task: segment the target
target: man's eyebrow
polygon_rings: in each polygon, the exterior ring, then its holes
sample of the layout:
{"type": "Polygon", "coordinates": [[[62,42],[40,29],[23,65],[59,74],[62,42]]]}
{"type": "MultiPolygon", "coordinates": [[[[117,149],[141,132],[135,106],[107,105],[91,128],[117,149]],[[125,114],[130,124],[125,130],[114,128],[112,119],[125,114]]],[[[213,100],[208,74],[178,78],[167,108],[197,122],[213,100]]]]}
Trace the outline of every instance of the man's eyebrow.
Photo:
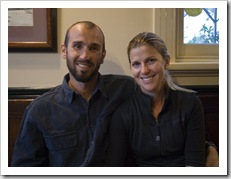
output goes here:
{"type": "MultiPolygon", "coordinates": [[[[94,42],[89,45],[100,46],[98,47],[103,46],[99,43],[94,42]]],[[[77,41],[72,41],[72,43],[80,43],[85,44],[83,43],[85,42],[81,41],[75,40],[77,41]]]]}
{"type": "Polygon", "coordinates": [[[93,43],[90,45],[99,46],[99,47],[102,46],[98,43],[93,43]]]}
{"type": "Polygon", "coordinates": [[[81,41],[75,40],[77,41],[72,41],[72,43],[83,43],[83,41],[81,41]]]}

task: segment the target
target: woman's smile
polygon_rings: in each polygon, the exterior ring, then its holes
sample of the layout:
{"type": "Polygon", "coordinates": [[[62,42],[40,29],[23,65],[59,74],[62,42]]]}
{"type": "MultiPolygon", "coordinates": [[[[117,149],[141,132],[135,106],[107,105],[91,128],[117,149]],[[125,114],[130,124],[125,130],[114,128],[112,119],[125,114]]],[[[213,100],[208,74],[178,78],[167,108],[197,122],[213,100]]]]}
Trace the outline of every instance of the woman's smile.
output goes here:
{"type": "Polygon", "coordinates": [[[146,83],[151,82],[155,76],[156,75],[151,75],[153,76],[141,77],[140,77],[142,81],[144,81],[146,83]]]}

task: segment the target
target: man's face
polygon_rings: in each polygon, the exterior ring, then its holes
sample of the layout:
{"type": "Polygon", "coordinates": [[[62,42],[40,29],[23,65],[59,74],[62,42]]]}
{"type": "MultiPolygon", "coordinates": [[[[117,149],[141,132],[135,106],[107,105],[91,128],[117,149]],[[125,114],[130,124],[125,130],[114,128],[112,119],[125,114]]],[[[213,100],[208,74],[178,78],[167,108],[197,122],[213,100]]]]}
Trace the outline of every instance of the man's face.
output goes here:
{"type": "Polygon", "coordinates": [[[90,29],[86,28],[84,24],[78,24],[76,25],[70,29],[69,34],[69,38],[68,45],[66,48],[63,44],[62,49],[62,54],[64,58],[66,58],[67,67],[68,67],[70,73],[75,79],[76,80],[80,82],[87,82],[96,77],[101,64],[103,63],[105,55],[105,53],[103,50],[103,36],[99,29],[95,28],[94,29],[90,29]]]}

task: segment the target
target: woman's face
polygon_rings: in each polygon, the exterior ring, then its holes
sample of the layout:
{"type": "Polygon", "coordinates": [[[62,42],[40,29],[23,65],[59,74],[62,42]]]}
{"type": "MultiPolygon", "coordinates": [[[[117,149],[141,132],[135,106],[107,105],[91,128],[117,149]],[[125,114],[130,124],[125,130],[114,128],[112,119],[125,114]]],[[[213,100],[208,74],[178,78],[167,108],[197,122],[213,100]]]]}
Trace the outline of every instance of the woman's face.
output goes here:
{"type": "Polygon", "coordinates": [[[165,72],[165,67],[169,64],[169,60],[165,61],[164,61],[162,56],[161,55],[154,47],[146,45],[144,45],[139,47],[131,49],[130,54],[130,59],[131,63],[130,63],[133,76],[138,84],[140,85],[142,91],[146,94],[151,95],[157,93],[161,90],[162,90],[163,86],[165,83],[165,75],[164,70],[165,72]]]}

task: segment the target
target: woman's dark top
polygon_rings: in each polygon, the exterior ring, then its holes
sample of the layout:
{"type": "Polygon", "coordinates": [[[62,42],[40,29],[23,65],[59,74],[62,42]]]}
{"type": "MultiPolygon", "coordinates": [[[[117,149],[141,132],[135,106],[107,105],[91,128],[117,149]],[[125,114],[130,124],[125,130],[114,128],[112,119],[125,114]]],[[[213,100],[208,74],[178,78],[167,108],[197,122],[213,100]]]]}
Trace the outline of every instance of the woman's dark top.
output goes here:
{"type": "Polygon", "coordinates": [[[156,120],[152,114],[152,97],[144,94],[137,90],[135,95],[134,95],[124,103],[120,107],[115,113],[110,124],[110,145],[107,166],[125,166],[125,161],[130,153],[138,166],[145,167],[154,166],[165,167],[204,166],[205,158],[205,136],[204,115],[202,103],[195,93],[192,93],[167,89],[166,92],[166,96],[163,108],[156,120]]]}

